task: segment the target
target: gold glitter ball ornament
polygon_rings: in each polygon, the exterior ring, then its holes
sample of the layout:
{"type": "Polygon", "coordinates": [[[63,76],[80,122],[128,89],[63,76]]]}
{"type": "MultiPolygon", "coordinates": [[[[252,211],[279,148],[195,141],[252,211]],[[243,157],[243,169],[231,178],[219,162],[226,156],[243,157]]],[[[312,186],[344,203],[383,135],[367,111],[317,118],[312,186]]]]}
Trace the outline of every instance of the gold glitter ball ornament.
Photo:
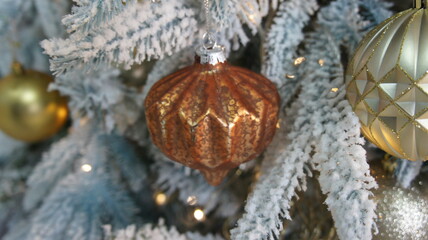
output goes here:
{"type": "Polygon", "coordinates": [[[428,10],[420,7],[424,4],[420,1],[416,1],[416,7],[397,14],[382,23],[369,33],[362,41],[348,67],[346,75],[347,87],[347,97],[355,112],[359,118],[362,126],[362,131],[366,138],[391,155],[401,158],[412,160],[428,160],[428,108],[428,48],[425,43],[428,38],[428,10]]]}
{"type": "Polygon", "coordinates": [[[48,86],[54,79],[50,76],[43,73],[31,70],[24,70],[20,64],[14,63],[12,67],[13,72],[0,80],[0,130],[15,139],[27,142],[35,142],[47,139],[57,133],[65,123],[68,115],[67,102],[65,98],[60,96],[57,91],[47,92],[48,86]]]}
{"type": "Polygon", "coordinates": [[[280,99],[276,87],[272,82],[260,75],[243,68],[232,66],[226,62],[223,51],[219,46],[209,49],[202,48],[198,50],[196,60],[194,64],[160,80],[151,88],[145,101],[147,123],[153,142],[171,159],[192,168],[200,170],[210,184],[216,185],[220,184],[229,171],[240,164],[256,157],[266,148],[273,138],[277,126],[280,99]]]}

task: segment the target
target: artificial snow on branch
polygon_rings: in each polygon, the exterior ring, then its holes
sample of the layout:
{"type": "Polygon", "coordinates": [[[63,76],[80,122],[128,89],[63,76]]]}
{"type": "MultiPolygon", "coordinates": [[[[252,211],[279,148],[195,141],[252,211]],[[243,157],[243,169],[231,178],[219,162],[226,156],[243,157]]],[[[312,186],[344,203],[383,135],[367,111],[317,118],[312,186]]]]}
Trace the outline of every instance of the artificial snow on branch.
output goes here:
{"type": "Polygon", "coordinates": [[[101,224],[110,224],[117,228],[122,228],[139,221],[136,215],[137,207],[129,196],[129,190],[141,193],[142,185],[146,177],[145,169],[140,166],[138,157],[134,154],[128,143],[119,136],[107,135],[100,131],[93,123],[89,122],[82,126],[76,128],[71,135],[58,143],[45,155],[43,160],[34,171],[28,181],[29,189],[25,196],[25,206],[28,211],[41,204],[40,208],[36,209],[22,224],[31,222],[30,227],[21,229],[19,224],[10,230],[6,238],[10,240],[39,239],[51,240],[58,239],[102,239],[103,233],[101,224]]]}
{"type": "Polygon", "coordinates": [[[50,88],[59,91],[70,99],[69,104],[71,110],[76,117],[83,117],[96,118],[101,120],[107,131],[118,130],[118,133],[122,134],[131,126],[135,124],[143,113],[140,109],[142,108],[143,100],[142,96],[133,88],[125,85],[119,77],[120,71],[110,66],[104,65],[98,67],[87,73],[80,71],[72,71],[60,76],[56,79],[55,83],[51,84],[50,88]]]}
{"type": "Polygon", "coordinates": [[[397,159],[398,165],[395,171],[395,175],[399,184],[404,188],[409,188],[414,179],[418,176],[420,172],[423,165],[423,161],[411,161],[404,159],[397,159]]]}
{"type": "Polygon", "coordinates": [[[24,143],[13,139],[0,131],[0,164],[5,163],[11,158],[16,158],[22,154],[25,153],[25,147],[28,145],[24,143]]]}
{"type": "Polygon", "coordinates": [[[244,0],[213,0],[210,9],[210,15],[215,26],[217,33],[218,42],[223,45],[228,53],[232,50],[237,50],[241,45],[246,45],[250,40],[245,30],[246,25],[254,36],[257,33],[263,17],[267,15],[269,9],[269,5],[268,1],[244,0]]]}
{"type": "Polygon", "coordinates": [[[51,58],[51,70],[56,74],[61,74],[74,69],[82,69],[86,65],[86,70],[90,70],[95,66],[105,62],[121,64],[124,68],[129,68],[135,63],[139,64],[146,60],[153,58],[161,58],[167,55],[170,55],[192,44],[197,30],[197,22],[195,19],[196,11],[186,4],[185,0],[165,0],[158,4],[152,4],[148,1],[133,5],[125,11],[105,22],[99,28],[91,30],[90,34],[84,35],[76,33],[71,34],[69,38],[65,39],[55,39],[43,41],[42,45],[46,52],[51,58]]]}
{"type": "Polygon", "coordinates": [[[296,51],[298,46],[304,38],[303,28],[308,24],[310,18],[319,7],[316,0],[303,1],[297,0],[292,0],[288,1],[285,1],[280,4],[277,15],[274,19],[274,23],[268,33],[266,38],[266,42],[264,48],[266,50],[262,72],[268,78],[279,86],[283,86],[280,90],[284,89],[285,93],[281,92],[282,101],[287,102],[290,97],[299,85],[296,78],[285,78],[286,74],[295,75],[296,69],[293,63],[294,59],[296,56],[296,51]],[[287,81],[284,86],[284,81],[287,81]]]}
{"type": "Polygon", "coordinates": [[[69,174],[73,167],[75,159],[80,158],[82,154],[81,149],[84,149],[93,133],[89,126],[85,126],[74,130],[69,136],[52,145],[51,150],[43,155],[43,159],[36,167],[30,176],[27,183],[28,185],[28,189],[25,195],[24,202],[24,208],[28,211],[33,209],[39,205],[43,200],[44,197],[49,194],[52,189],[63,177],[69,174]]]}
{"type": "Polygon", "coordinates": [[[105,236],[105,240],[224,240],[220,236],[214,235],[209,234],[204,236],[197,233],[190,233],[183,234],[179,233],[175,227],[168,228],[165,224],[162,218],[157,225],[147,224],[139,228],[138,229],[135,225],[131,225],[124,229],[119,230],[115,232],[113,231],[111,226],[109,225],[104,226],[105,236]]]}
{"type": "MultiPolygon", "coordinates": [[[[4,158],[0,157],[0,239],[6,231],[6,229],[14,225],[23,216],[22,212],[21,203],[22,196],[26,189],[25,181],[27,177],[31,172],[32,168],[30,163],[31,160],[24,157],[27,152],[28,154],[26,147],[13,148],[13,154],[7,156],[3,155],[4,158]]],[[[8,145],[1,145],[1,143],[6,143],[0,139],[1,151],[4,147],[8,147],[8,145]]],[[[27,146],[21,143],[20,145],[27,146]]]]}
{"type": "Polygon", "coordinates": [[[40,22],[46,36],[50,38],[53,37],[61,37],[65,32],[63,27],[60,22],[61,17],[65,15],[68,11],[71,3],[67,0],[58,0],[54,1],[50,0],[33,0],[39,17],[40,17],[40,22]]]}
{"type": "Polygon", "coordinates": [[[134,0],[74,0],[75,4],[72,9],[72,13],[68,15],[63,18],[62,23],[66,26],[69,33],[76,33],[84,35],[92,30],[97,28],[103,25],[109,21],[117,15],[123,12],[125,9],[135,7],[134,4],[138,1],[134,0]]]}
{"type": "Polygon", "coordinates": [[[44,20],[49,18],[50,24],[54,25],[54,24],[59,22],[52,19],[47,16],[42,16],[34,9],[34,1],[20,0],[4,0],[0,6],[0,43],[0,51],[3,55],[0,59],[0,76],[10,74],[12,61],[16,60],[18,61],[27,68],[33,69],[46,72],[48,69],[48,64],[47,57],[41,53],[43,52],[38,42],[46,37],[43,27],[44,20]]]}
{"type": "Polygon", "coordinates": [[[311,118],[311,123],[320,129],[314,129],[314,137],[318,139],[314,149],[314,153],[312,161],[316,169],[320,172],[319,180],[323,193],[327,195],[326,203],[331,211],[335,224],[340,239],[371,239],[374,225],[375,213],[375,206],[370,190],[378,186],[370,175],[369,166],[366,161],[365,151],[362,145],[365,140],[361,138],[359,121],[353,112],[351,107],[345,98],[345,91],[343,75],[343,68],[341,64],[339,49],[332,39],[330,35],[323,36],[320,30],[314,35],[319,43],[314,43],[315,38],[313,38],[310,56],[307,66],[308,68],[319,66],[316,55],[322,53],[325,64],[321,69],[305,76],[308,80],[305,88],[319,89],[313,97],[320,96],[311,118]],[[340,86],[336,93],[331,89],[340,86]],[[321,35],[325,40],[319,42],[321,35]]]}
{"type": "Polygon", "coordinates": [[[27,211],[32,210],[42,202],[44,197],[51,194],[56,185],[66,176],[76,172],[80,172],[83,165],[90,164],[91,168],[98,166],[98,171],[103,171],[110,176],[112,182],[121,182],[127,185],[128,189],[136,192],[142,190],[142,185],[146,177],[146,170],[141,164],[130,143],[119,136],[104,133],[96,126],[94,122],[90,122],[74,128],[68,137],[61,140],[52,146],[51,150],[44,155],[41,163],[37,165],[27,182],[28,188],[24,200],[24,206],[27,211]],[[87,155],[97,150],[97,154],[87,155]],[[89,159],[92,163],[88,163],[89,159]]]}
{"type": "Polygon", "coordinates": [[[82,172],[68,175],[60,181],[49,196],[45,199],[43,204],[34,214],[30,220],[32,223],[30,229],[11,229],[11,235],[5,238],[9,240],[42,239],[46,240],[67,239],[80,239],[95,240],[102,239],[103,233],[101,224],[109,223],[118,228],[122,228],[135,221],[134,215],[136,208],[121,186],[115,186],[108,178],[104,172],[95,170],[90,173],[82,172]],[[14,231],[20,232],[25,231],[23,235],[15,233],[14,231]],[[12,236],[19,235],[18,239],[12,236]]]}
{"type": "Polygon", "coordinates": [[[302,181],[304,182],[305,174],[304,167],[309,161],[311,157],[312,147],[314,139],[311,138],[311,125],[307,123],[305,113],[307,113],[305,107],[307,94],[302,93],[298,101],[294,102],[290,112],[299,113],[293,124],[292,131],[288,132],[286,127],[282,127],[277,133],[273,142],[270,146],[265,154],[261,179],[256,184],[246,203],[244,216],[238,221],[237,227],[231,231],[232,239],[241,240],[248,239],[252,240],[267,239],[278,237],[283,226],[282,219],[285,218],[290,219],[289,213],[290,203],[295,194],[296,189],[305,189],[305,184],[301,185],[302,181]],[[290,142],[287,147],[287,142],[290,142]]]}
{"type": "Polygon", "coordinates": [[[375,0],[361,0],[359,1],[360,9],[360,14],[367,24],[364,30],[367,31],[371,30],[374,27],[388,18],[392,15],[392,12],[389,10],[392,5],[392,3],[391,2],[375,0]]]}
{"type": "Polygon", "coordinates": [[[333,216],[339,237],[343,239],[371,239],[375,215],[375,205],[371,197],[370,189],[376,187],[375,181],[369,174],[369,168],[365,158],[365,152],[361,145],[364,141],[360,136],[360,126],[357,118],[344,98],[344,89],[343,69],[339,47],[344,46],[351,52],[361,38],[361,31],[365,26],[359,15],[358,2],[346,0],[337,0],[321,10],[317,18],[317,30],[305,40],[307,50],[303,54],[308,60],[298,70],[297,79],[303,80],[300,94],[288,113],[294,122],[288,136],[290,144],[282,149],[274,146],[267,151],[267,161],[264,173],[247,202],[244,216],[238,222],[238,226],[231,231],[233,239],[268,239],[278,237],[282,226],[281,218],[289,218],[290,201],[295,194],[295,189],[299,187],[299,180],[304,180],[304,167],[306,163],[321,173],[319,179],[323,192],[328,196],[326,202],[333,216]]]}

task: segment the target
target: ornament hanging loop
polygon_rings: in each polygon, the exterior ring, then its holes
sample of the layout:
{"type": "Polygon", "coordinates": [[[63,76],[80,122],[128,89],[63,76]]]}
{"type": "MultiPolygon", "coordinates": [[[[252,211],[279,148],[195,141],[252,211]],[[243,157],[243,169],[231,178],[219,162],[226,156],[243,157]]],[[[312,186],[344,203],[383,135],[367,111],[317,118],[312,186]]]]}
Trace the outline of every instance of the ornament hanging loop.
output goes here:
{"type": "Polygon", "coordinates": [[[212,27],[212,20],[210,14],[210,0],[204,0],[204,5],[206,20],[207,26],[207,30],[208,32],[211,31],[212,27]]]}
{"type": "Polygon", "coordinates": [[[426,0],[414,0],[414,8],[420,9],[423,8],[425,9],[427,7],[428,3],[428,1],[426,0]]]}
{"type": "Polygon", "coordinates": [[[216,41],[214,34],[211,32],[206,32],[203,36],[203,40],[202,44],[205,49],[211,49],[215,48],[217,44],[216,41]]]}
{"type": "Polygon", "coordinates": [[[217,46],[215,34],[212,27],[212,19],[210,13],[210,4],[211,6],[210,0],[204,0],[204,4],[206,20],[206,27],[207,29],[202,39],[202,47],[208,50],[211,49],[213,49],[217,46]]]}
{"type": "Polygon", "coordinates": [[[204,4],[206,19],[206,26],[207,30],[202,38],[202,43],[200,47],[196,51],[197,61],[202,64],[206,64],[215,65],[219,63],[224,63],[226,60],[223,47],[218,45],[217,44],[215,33],[212,28],[212,19],[210,15],[210,7],[211,5],[210,0],[204,0],[204,4]]]}

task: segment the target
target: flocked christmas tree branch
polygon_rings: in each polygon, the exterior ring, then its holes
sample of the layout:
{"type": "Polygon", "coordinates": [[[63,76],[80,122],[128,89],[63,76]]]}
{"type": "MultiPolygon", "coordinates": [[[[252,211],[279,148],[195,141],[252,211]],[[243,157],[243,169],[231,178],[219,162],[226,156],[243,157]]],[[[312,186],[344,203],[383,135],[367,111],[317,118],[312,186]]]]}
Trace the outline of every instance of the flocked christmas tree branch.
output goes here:
{"type": "MultiPolygon", "coordinates": [[[[282,225],[279,217],[288,217],[289,204],[295,190],[299,185],[299,179],[304,178],[303,165],[310,162],[321,174],[320,181],[323,191],[328,194],[327,202],[335,220],[338,233],[341,239],[370,239],[375,217],[374,211],[375,205],[370,198],[370,189],[376,186],[374,179],[369,176],[368,166],[365,160],[365,152],[361,145],[364,141],[360,138],[358,119],[351,111],[349,104],[344,100],[343,75],[343,69],[338,46],[345,45],[352,51],[361,37],[361,30],[364,26],[358,15],[358,4],[352,1],[338,0],[322,10],[318,15],[318,22],[319,30],[306,40],[307,48],[308,68],[303,70],[306,74],[300,74],[303,80],[301,92],[293,108],[301,107],[296,111],[290,111],[297,114],[290,135],[291,143],[283,153],[278,153],[276,163],[265,172],[265,176],[258,182],[246,205],[246,212],[232,233],[233,239],[267,239],[278,235],[282,225]],[[332,88],[334,93],[339,91],[339,95],[332,97],[332,88]],[[319,69],[314,72],[309,73],[308,69],[319,69]],[[345,213],[352,212],[351,216],[345,213]],[[315,154],[311,157],[313,150],[315,154]]],[[[382,9],[381,3],[377,8],[382,9]]]]}
{"type": "Polygon", "coordinates": [[[296,51],[298,46],[304,38],[303,29],[310,19],[310,17],[318,8],[318,3],[314,0],[306,1],[293,0],[282,2],[279,8],[273,24],[267,35],[265,45],[266,53],[263,65],[262,73],[272,81],[276,83],[280,88],[281,99],[286,104],[300,85],[295,75],[296,75],[294,63],[296,56],[296,51]]]}
{"type": "Polygon", "coordinates": [[[58,0],[53,3],[46,0],[31,0],[27,1],[17,0],[7,0],[2,2],[0,9],[0,42],[1,40],[0,50],[2,53],[0,60],[0,75],[5,75],[9,73],[11,64],[13,60],[17,60],[25,66],[25,67],[47,72],[48,68],[47,59],[42,53],[39,42],[47,37],[58,37],[62,33],[62,29],[59,16],[63,15],[67,12],[69,5],[68,0],[58,0]]]}
{"type": "Polygon", "coordinates": [[[75,128],[69,136],[53,146],[50,152],[45,155],[43,160],[34,171],[28,181],[29,188],[25,196],[24,202],[27,212],[39,205],[41,206],[33,212],[29,218],[24,219],[12,229],[5,239],[59,239],[64,236],[68,239],[102,239],[103,231],[100,225],[106,220],[116,228],[121,228],[140,221],[135,215],[136,206],[129,196],[132,191],[142,194],[143,184],[145,180],[146,172],[143,166],[139,164],[139,160],[133,152],[132,146],[120,137],[103,133],[91,122],[75,128]]]}
{"type": "Polygon", "coordinates": [[[68,15],[63,18],[62,23],[66,26],[69,33],[74,33],[79,34],[83,36],[102,25],[109,21],[122,12],[128,7],[132,8],[136,2],[136,0],[116,0],[90,1],[74,0],[75,4],[72,9],[72,13],[68,15]]]}
{"type": "Polygon", "coordinates": [[[147,224],[138,229],[135,225],[128,226],[126,229],[120,230],[116,232],[113,232],[110,225],[104,227],[106,235],[105,240],[222,240],[221,236],[213,235],[209,234],[204,236],[197,233],[193,233],[189,232],[185,234],[179,233],[175,227],[168,228],[162,219],[158,223],[155,227],[151,224],[147,224]]]}
{"type": "Polygon", "coordinates": [[[194,35],[197,30],[197,23],[195,19],[196,12],[182,0],[178,1],[164,1],[158,4],[152,4],[148,1],[127,7],[127,11],[118,14],[91,31],[91,35],[84,35],[79,33],[72,33],[68,39],[55,39],[48,41],[44,41],[42,45],[47,54],[51,56],[51,70],[57,74],[61,74],[73,69],[80,69],[86,64],[93,67],[92,63],[96,65],[105,62],[121,64],[127,69],[133,64],[138,63],[153,58],[159,58],[173,53],[191,44],[193,40],[194,35]]]}
{"type": "MultiPolygon", "coordinates": [[[[377,24],[390,14],[386,9],[389,5],[380,0],[337,0],[318,12],[314,31],[304,39],[303,28],[318,9],[317,1],[282,1],[277,15],[265,41],[266,56],[262,72],[276,82],[287,104],[300,89],[299,95],[286,111],[284,123],[275,140],[264,156],[263,173],[249,198],[245,208],[246,213],[232,232],[232,239],[265,239],[279,237],[283,218],[290,218],[289,209],[296,190],[306,190],[305,178],[313,170],[319,172],[319,181],[341,239],[370,239],[374,224],[375,212],[370,190],[377,185],[369,175],[357,119],[344,97],[344,90],[342,48],[348,56],[355,48],[363,33],[377,24]],[[293,62],[298,47],[303,41],[306,51],[301,53],[307,61],[296,66],[293,62]]],[[[71,36],[64,39],[53,39],[42,42],[45,50],[51,57],[51,69],[60,75],[53,87],[71,98],[70,105],[75,116],[92,116],[111,132],[126,135],[130,128],[145,132],[141,106],[144,96],[155,81],[184,65],[192,63],[193,46],[201,32],[200,2],[191,0],[164,0],[159,3],[110,0],[77,0],[72,12],[62,20],[71,36]],[[132,65],[153,58],[164,58],[157,62],[142,93],[122,83],[117,70],[105,64],[114,63],[128,68],[132,65]]],[[[132,192],[142,194],[146,179],[146,171],[127,142],[120,136],[106,134],[92,124],[76,128],[68,137],[53,145],[27,181],[29,189],[24,199],[25,209],[33,211],[28,221],[22,221],[13,228],[5,239],[58,239],[64,236],[76,239],[99,239],[105,234],[111,239],[221,239],[214,236],[201,236],[197,234],[180,234],[173,228],[167,229],[161,221],[156,229],[150,224],[140,227],[140,219],[134,216],[135,205],[129,196],[132,192]],[[100,228],[100,223],[108,217],[113,227],[100,228]],[[99,197],[92,199],[94,193],[99,197]]],[[[230,50],[246,44],[249,40],[248,33],[256,34],[270,7],[277,8],[278,1],[256,0],[213,0],[210,10],[218,31],[218,40],[230,50]]],[[[217,207],[223,217],[237,210],[236,199],[226,198],[228,191],[221,193],[203,183],[199,174],[190,174],[186,169],[167,162],[159,151],[153,149],[152,153],[157,162],[152,169],[160,175],[154,186],[169,193],[179,191],[179,199],[184,202],[189,195],[197,195],[201,205],[209,212],[217,207]]],[[[48,6],[48,0],[11,1],[12,11],[37,9],[40,17],[33,22],[38,26],[17,35],[24,40],[44,28],[45,36],[60,36],[62,29],[49,20],[57,17],[64,8],[48,6]]],[[[10,191],[10,185],[22,180],[24,172],[6,168],[8,174],[1,173],[0,196],[13,195],[18,191],[10,191]]],[[[421,167],[417,164],[402,164],[398,175],[402,183],[408,185],[421,167]]],[[[6,64],[11,55],[8,49],[5,60],[0,62],[0,74],[6,74],[9,68],[6,64]]],[[[39,55],[21,51],[18,56],[31,63],[39,55]]],[[[4,31],[5,21],[0,18],[0,40],[6,39],[10,31],[4,31]]],[[[17,206],[8,202],[0,205],[0,221],[7,219],[1,210],[17,206]]],[[[15,151],[0,151],[0,164],[10,157],[15,151]]],[[[23,145],[2,137],[0,141],[9,143],[20,150],[23,145]]],[[[146,134],[134,138],[147,146],[146,134]]],[[[58,6],[64,6],[65,1],[58,1],[58,6]]],[[[47,65],[39,64],[38,68],[43,69],[47,65]]]]}

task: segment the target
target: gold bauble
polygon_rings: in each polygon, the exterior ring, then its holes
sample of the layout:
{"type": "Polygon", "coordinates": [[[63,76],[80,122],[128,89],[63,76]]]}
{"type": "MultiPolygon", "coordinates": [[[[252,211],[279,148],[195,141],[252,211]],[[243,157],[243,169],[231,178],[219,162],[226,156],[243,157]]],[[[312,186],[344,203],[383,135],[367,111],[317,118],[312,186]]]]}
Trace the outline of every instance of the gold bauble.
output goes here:
{"type": "Polygon", "coordinates": [[[43,73],[31,70],[24,70],[18,63],[14,63],[13,68],[13,73],[0,80],[0,130],[15,139],[27,142],[37,142],[48,138],[57,133],[66,121],[68,113],[66,98],[60,96],[57,91],[47,92],[48,86],[54,79],[50,76],[43,73]]]}
{"type": "MultiPolygon", "coordinates": [[[[421,8],[415,8],[401,12],[386,20],[368,34],[362,41],[348,67],[346,75],[347,80],[347,96],[349,101],[360,120],[363,134],[373,143],[390,154],[397,157],[412,160],[428,160],[428,108],[428,49],[426,45],[428,38],[428,10],[421,8]]],[[[421,1],[417,1],[417,6],[421,7],[421,1]]]]}

